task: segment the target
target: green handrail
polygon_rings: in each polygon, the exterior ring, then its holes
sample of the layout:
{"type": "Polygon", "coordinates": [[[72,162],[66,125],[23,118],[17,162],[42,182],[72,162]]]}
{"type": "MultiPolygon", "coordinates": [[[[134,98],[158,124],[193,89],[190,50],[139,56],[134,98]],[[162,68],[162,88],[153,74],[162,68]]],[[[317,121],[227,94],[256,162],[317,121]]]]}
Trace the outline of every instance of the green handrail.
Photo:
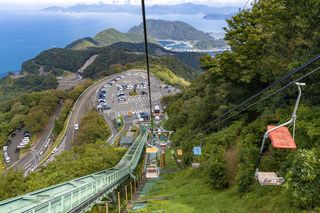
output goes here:
{"type": "Polygon", "coordinates": [[[23,212],[30,213],[47,213],[70,212],[79,212],[84,211],[87,206],[91,206],[102,199],[102,197],[110,193],[129,176],[133,176],[132,171],[134,171],[138,164],[147,140],[147,132],[145,127],[143,127],[141,132],[134,142],[120,161],[115,167],[85,176],[66,182],[9,199],[0,202],[0,212],[13,213],[23,212]]]}

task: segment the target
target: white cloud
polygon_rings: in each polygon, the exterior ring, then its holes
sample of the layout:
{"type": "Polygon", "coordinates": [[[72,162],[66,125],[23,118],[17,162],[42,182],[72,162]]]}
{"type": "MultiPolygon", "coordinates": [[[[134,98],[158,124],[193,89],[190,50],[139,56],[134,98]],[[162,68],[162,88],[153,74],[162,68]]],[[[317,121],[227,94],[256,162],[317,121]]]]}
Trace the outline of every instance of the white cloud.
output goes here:
{"type": "MultiPolygon", "coordinates": [[[[132,4],[140,4],[141,0],[9,0],[11,1],[5,0],[0,0],[0,5],[16,5],[20,6],[37,7],[46,6],[50,5],[65,6],[83,3],[91,4],[92,3],[100,3],[98,2],[107,3],[115,3],[119,4],[129,2],[132,4]]],[[[245,4],[246,0],[197,0],[195,1],[193,0],[188,1],[194,3],[199,3],[208,5],[217,6],[240,6],[245,4]]],[[[185,0],[145,0],[147,5],[148,4],[176,4],[189,2],[185,0]]]]}

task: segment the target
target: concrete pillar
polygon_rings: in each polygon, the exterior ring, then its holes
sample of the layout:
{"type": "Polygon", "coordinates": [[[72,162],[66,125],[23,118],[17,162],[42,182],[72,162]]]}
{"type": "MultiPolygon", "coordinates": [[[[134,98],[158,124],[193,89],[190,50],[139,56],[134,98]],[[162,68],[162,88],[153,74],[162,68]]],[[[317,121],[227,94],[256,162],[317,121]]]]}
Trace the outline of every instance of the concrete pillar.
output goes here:
{"type": "Polygon", "coordinates": [[[119,213],[121,213],[121,205],[120,196],[120,192],[118,192],[118,209],[119,213]]]}

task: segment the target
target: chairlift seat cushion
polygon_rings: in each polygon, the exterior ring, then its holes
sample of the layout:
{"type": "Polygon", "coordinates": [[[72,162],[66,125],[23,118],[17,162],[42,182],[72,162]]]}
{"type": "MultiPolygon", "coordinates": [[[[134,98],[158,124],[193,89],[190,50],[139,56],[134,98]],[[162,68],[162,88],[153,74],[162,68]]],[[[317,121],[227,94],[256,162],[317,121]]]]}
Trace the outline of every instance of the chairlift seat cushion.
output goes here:
{"type": "MultiPolygon", "coordinates": [[[[287,127],[281,127],[268,133],[268,135],[271,141],[273,147],[276,148],[292,149],[296,149],[296,145],[287,127]]],[[[266,128],[269,130],[275,128],[275,126],[271,126],[271,125],[266,128]]]]}
{"type": "Polygon", "coordinates": [[[257,172],[256,177],[260,184],[261,185],[281,185],[284,181],[285,180],[281,177],[278,177],[275,172],[257,172]]]}

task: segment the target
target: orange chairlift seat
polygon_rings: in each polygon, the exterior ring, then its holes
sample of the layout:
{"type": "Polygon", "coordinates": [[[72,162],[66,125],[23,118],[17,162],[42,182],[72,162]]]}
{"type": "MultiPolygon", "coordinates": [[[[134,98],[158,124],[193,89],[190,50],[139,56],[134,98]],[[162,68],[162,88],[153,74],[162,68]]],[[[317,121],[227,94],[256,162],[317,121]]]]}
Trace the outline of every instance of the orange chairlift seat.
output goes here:
{"type": "Polygon", "coordinates": [[[255,175],[256,180],[262,185],[280,185],[284,182],[284,178],[279,176],[274,172],[259,172],[259,165],[262,157],[266,139],[269,138],[273,147],[273,148],[284,149],[296,149],[296,145],[294,141],[295,131],[295,122],[297,117],[296,114],[300,100],[301,96],[301,87],[306,84],[295,82],[298,88],[298,95],[292,115],[290,120],[280,125],[276,126],[269,125],[264,135],[260,151],[259,157],[256,164],[255,175]],[[289,130],[287,126],[293,125],[293,133],[292,136],[289,130]]]}
{"type": "MultiPolygon", "coordinates": [[[[288,128],[283,126],[273,131],[270,131],[269,133],[269,137],[271,141],[272,146],[275,148],[294,149],[296,149],[296,145],[293,138],[290,133],[288,128]]],[[[270,126],[267,127],[268,131],[273,129],[277,127],[275,126],[268,125],[270,126]]]]}

